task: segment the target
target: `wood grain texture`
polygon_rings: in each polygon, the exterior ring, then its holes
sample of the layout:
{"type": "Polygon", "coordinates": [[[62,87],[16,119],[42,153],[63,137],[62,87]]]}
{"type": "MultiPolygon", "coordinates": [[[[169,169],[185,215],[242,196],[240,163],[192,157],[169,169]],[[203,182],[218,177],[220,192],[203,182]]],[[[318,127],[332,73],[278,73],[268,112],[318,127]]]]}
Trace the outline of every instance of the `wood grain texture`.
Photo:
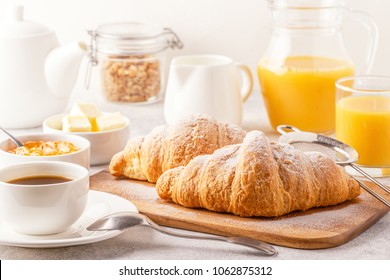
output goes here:
{"type": "Polygon", "coordinates": [[[153,184],[142,181],[115,178],[107,171],[102,171],[90,177],[91,189],[111,193],[127,199],[134,203],[141,213],[145,214],[160,225],[201,232],[223,235],[231,235],[251,237],[281,246],[305,249],[314,249],[334,247],[348,242],[371,226],[388,212],[388,208],[364,191],[358,198],[335,206],[311,209],[304,212],[295,212],[276,218],[243,218],[230,214],[218,213],[202,209],[192,209],[183,207],[171,202],[160,199],[157,194],[153,184]]]}

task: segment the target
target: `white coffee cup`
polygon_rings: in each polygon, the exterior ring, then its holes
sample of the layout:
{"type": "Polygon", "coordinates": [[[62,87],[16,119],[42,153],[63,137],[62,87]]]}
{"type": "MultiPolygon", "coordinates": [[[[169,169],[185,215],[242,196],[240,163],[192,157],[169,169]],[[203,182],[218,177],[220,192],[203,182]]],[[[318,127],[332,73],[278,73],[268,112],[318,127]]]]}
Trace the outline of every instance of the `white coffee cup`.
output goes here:
{"type": "Polygon", "coordinates": [[[231,58],[219,55],[191,55],[176,57],[172,60],[169,73],[164,104],[164,114],[166,122],[170,124],[183,120],[196,113],[207,114],[212,116],[221,122],[240,125],[242,120],[243,104],[251,94],[253,87],[253,77],[248,66],[234,62],[231,58]]]}
{"type": "Polygon", "coordinates": [[[87,169],[77,164],[65,162],[45,162],[41,161],[10,165],[0,169],[0,219],[5,222],[15,231],[22,234],[39,235],[53,234],[65,231],[73,224],[77,221],[84,211],[88,200],[89,184],[89,173],[87,169]],[[60,176],[70,179],[69,181],[50,184],[33,184],[25,185],[15,182],[9,182],[16,179],[34,177],[39,176],[60,176]]]}

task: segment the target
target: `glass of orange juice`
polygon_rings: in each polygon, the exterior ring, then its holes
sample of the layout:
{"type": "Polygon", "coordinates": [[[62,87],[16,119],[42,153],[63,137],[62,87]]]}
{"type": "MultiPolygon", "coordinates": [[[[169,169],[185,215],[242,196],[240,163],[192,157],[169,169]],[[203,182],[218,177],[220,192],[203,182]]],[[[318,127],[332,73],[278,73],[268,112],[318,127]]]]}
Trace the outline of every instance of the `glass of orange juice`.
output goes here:
{"type": "Polygon", "coordinates": [[[372,176],[390,176],[390,77],[378,76],[356,76],[342,78],[336,81],[336,138],[341,141],[351,146],[357,150],[359,157],[357,164],[372,176]]]}

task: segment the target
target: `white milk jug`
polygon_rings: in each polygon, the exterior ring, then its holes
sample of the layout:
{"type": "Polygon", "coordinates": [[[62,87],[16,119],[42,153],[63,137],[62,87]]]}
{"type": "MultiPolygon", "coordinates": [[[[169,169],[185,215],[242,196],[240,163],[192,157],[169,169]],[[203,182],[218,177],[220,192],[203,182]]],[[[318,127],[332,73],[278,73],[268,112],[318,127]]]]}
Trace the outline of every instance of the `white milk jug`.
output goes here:
{"type": "Polygon", "coordinates": [[[164,115],[167,123],[171,124],[184,119],[195,113],[207,114],[212,116],[221,122],[240,125],[242,120],[243,104],[251,94],[253,87],[253,77],[248,66],[242,64],[236,63],[231,59],[227,57],[218,55],[192,55],[176,57],[172,60],[168,79],[164,107],[164,115]]]}

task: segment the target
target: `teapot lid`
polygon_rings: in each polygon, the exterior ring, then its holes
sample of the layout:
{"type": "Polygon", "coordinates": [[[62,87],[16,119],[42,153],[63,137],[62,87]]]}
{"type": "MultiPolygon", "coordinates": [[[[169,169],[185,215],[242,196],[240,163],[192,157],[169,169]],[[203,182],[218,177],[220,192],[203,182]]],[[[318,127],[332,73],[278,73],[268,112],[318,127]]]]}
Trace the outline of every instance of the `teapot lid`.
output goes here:
{"type": "Polygon", "coordinates": [[[10,37],[25,37],[37,35],[46,33],[52,31],[48,27],[36,22],[24,20],[24,16],[23,15],[24,9],[22,5],[16,5],[8,11],[6,15],[6,20],[1,23],[0,28],[0,35],[4,35],[10,37]]]}

